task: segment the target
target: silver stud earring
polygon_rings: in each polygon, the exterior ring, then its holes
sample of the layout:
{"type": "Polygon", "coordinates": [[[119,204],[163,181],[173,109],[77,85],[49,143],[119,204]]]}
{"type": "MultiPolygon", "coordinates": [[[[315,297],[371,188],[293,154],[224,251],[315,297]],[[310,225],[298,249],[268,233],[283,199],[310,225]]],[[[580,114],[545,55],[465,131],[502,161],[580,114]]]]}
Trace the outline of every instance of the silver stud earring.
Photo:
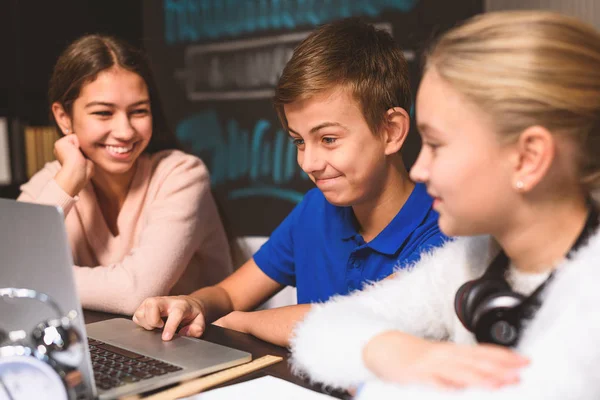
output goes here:
{"type": "Polygon", "coordinates": [[[520,191],[523,190],[525,185],[524,185],[523,181],[519,180],[515,183],[515,188],[520,191]]]}
{"type": "Polygon", "coordinates": [[[71,131],[67,128],[65,130],[66,135],[67,134],[71,131]]]}

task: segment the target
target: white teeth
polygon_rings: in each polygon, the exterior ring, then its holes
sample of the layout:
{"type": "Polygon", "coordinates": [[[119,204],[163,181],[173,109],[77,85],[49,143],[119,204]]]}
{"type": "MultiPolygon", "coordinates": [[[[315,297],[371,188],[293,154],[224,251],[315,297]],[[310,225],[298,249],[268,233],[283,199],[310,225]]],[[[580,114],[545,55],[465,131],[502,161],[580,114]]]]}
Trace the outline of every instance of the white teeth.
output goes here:
{"type": "Polygon", "coordinates": [[[107,145],[106,147],[109,152],[111,152],[119,154],[123,154],[131,151],[133,147],[133,146],[126,147],[122,147],[112,146],[107,145]]]}

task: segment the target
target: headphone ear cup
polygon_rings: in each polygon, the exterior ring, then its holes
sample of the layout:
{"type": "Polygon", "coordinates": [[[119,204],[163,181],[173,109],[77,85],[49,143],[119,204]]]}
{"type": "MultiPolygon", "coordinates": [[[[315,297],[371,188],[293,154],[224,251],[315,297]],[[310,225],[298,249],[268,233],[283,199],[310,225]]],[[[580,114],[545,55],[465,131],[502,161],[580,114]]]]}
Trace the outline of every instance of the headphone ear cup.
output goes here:
{"type": "Polygon", "coordinates": [[[76,328],[72,326],[70,319],[67,316],[62,318],[51,320],[38,324],[33,330],[31,335],[36,348],[51,360],[69,368],[78,368],[84,357],[84,349],[81,337],[76,328]]]}
{"type": "Polygon", "coordinates": [[[460,286],[456,293],[454,303],[456,315],[465,328],[470,331],[470,320],[467,316],[468,313],[467,308],[467,298],[473,286],[478,280],[472,280],[467,282],[460,286]]]}
{"type": "Polygon", "coordinates": [[[526,298],[522,295],[509,290],[489,294],[475,309],[472,318],[473,331],[478,342],[483,343],[492,343],[505,346],[511,346],[517,343],[520,331],[520,318],[519,307],[526,298]]]}
{"type": "Polygon", "coordinates": [[[508,284],[503,281],[488,279],[479,279],[468,281],[459,288],[455,296],[455,310],[458,318],[468,331],[474,332],[473,317],[476,309],[483,299],[489,295],[496,292],[509,290],[508,284]]]}

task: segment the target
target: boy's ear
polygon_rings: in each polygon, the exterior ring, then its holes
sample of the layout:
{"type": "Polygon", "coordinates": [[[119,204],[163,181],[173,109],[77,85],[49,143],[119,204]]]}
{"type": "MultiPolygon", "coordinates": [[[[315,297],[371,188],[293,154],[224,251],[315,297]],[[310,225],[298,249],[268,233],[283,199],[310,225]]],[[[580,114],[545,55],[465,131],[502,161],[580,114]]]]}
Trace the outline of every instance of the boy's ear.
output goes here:
{"type": "Polygon", "coordinates": [[[521,192],[528,192],[541,182],[548,172],[554,160],[556,153],[556,139],[547,129],[541,126],[533,126],[526,129],[520,134],[515,147],[516,155],[515,159],[514,180],[513,185],[515,189],[521,192]]]}
{"type": "Polygon", "coordinates": [[[409,132],[410,124],[410,118],[407,111],[400,107],[394,107],[386,111],[386,119],[383,125],[381,134],[384,135],[385,143],[385,155],[391,155],[399,152],[403,145],[409,132]]]}
{"type": "Polygon", "coordinates": [[[54,118],[61,130],[64,135],[69,134],[74,132],[71,128],[72,125],[70,116],[66,112],[61,104],[57,102],[54,102],[51,108],[54,118]]]}

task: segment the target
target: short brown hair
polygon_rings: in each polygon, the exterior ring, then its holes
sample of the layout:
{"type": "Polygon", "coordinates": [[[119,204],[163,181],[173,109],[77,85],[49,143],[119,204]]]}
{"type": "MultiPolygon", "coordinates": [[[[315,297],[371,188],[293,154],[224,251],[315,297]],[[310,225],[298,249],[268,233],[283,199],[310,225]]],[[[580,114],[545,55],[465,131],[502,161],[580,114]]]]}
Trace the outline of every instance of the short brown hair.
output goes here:
{"type": "Polygon", "coordinates": [[[48,96],[51,109],[53,103],[59,103],[68,115],[72,116],[72,107],[75,100],[79,97],[82,87],[86,84],[94,81],[101,72],[116,66],[138,74],[144,81],[148,89],[153,119],[153,133],[149,145],[144,151],[151,154],[160,150],[179,148],[176,138],[168,126],[159,98],[158,93],[148,61],[144,53],[140,50],[114,37],[94,34],[90,34],[79,38],[70,44],[60,55],[54,67],[49,84],[48,96]]]}
{"type": "Polygon", "coordinates": [[[522,131],[531,126],[540,125],[557,135],[567,136],[577,144],[579,179],[588,191],[600,188],[600,33],[590,26],[574,18],[547,11],[506,11],[484,14],[473,18],[442,36],[429,52],[426,63],[426,69],[433,69],[456,90],[487,113],[492,119],[498,134],[506,141],[514,141],[522,131]]]}
{"type": "Polygon", "coordinates": [[[385,119],[385,112],[392,107],[401,107],[409,113],[412,101],[410,89],[407,63],[399,46],[390,34],[356,18],[350,18],[323,25],[313,32],[297,46],[291,58],[283,70],[275,91],[274,104],[280,120],[286,131],[288,127],[283,107],[287,104],[308,98],[337,86],[348,88],[361,108],[365,119],[373,133],[377,133],[385,119]]]}

